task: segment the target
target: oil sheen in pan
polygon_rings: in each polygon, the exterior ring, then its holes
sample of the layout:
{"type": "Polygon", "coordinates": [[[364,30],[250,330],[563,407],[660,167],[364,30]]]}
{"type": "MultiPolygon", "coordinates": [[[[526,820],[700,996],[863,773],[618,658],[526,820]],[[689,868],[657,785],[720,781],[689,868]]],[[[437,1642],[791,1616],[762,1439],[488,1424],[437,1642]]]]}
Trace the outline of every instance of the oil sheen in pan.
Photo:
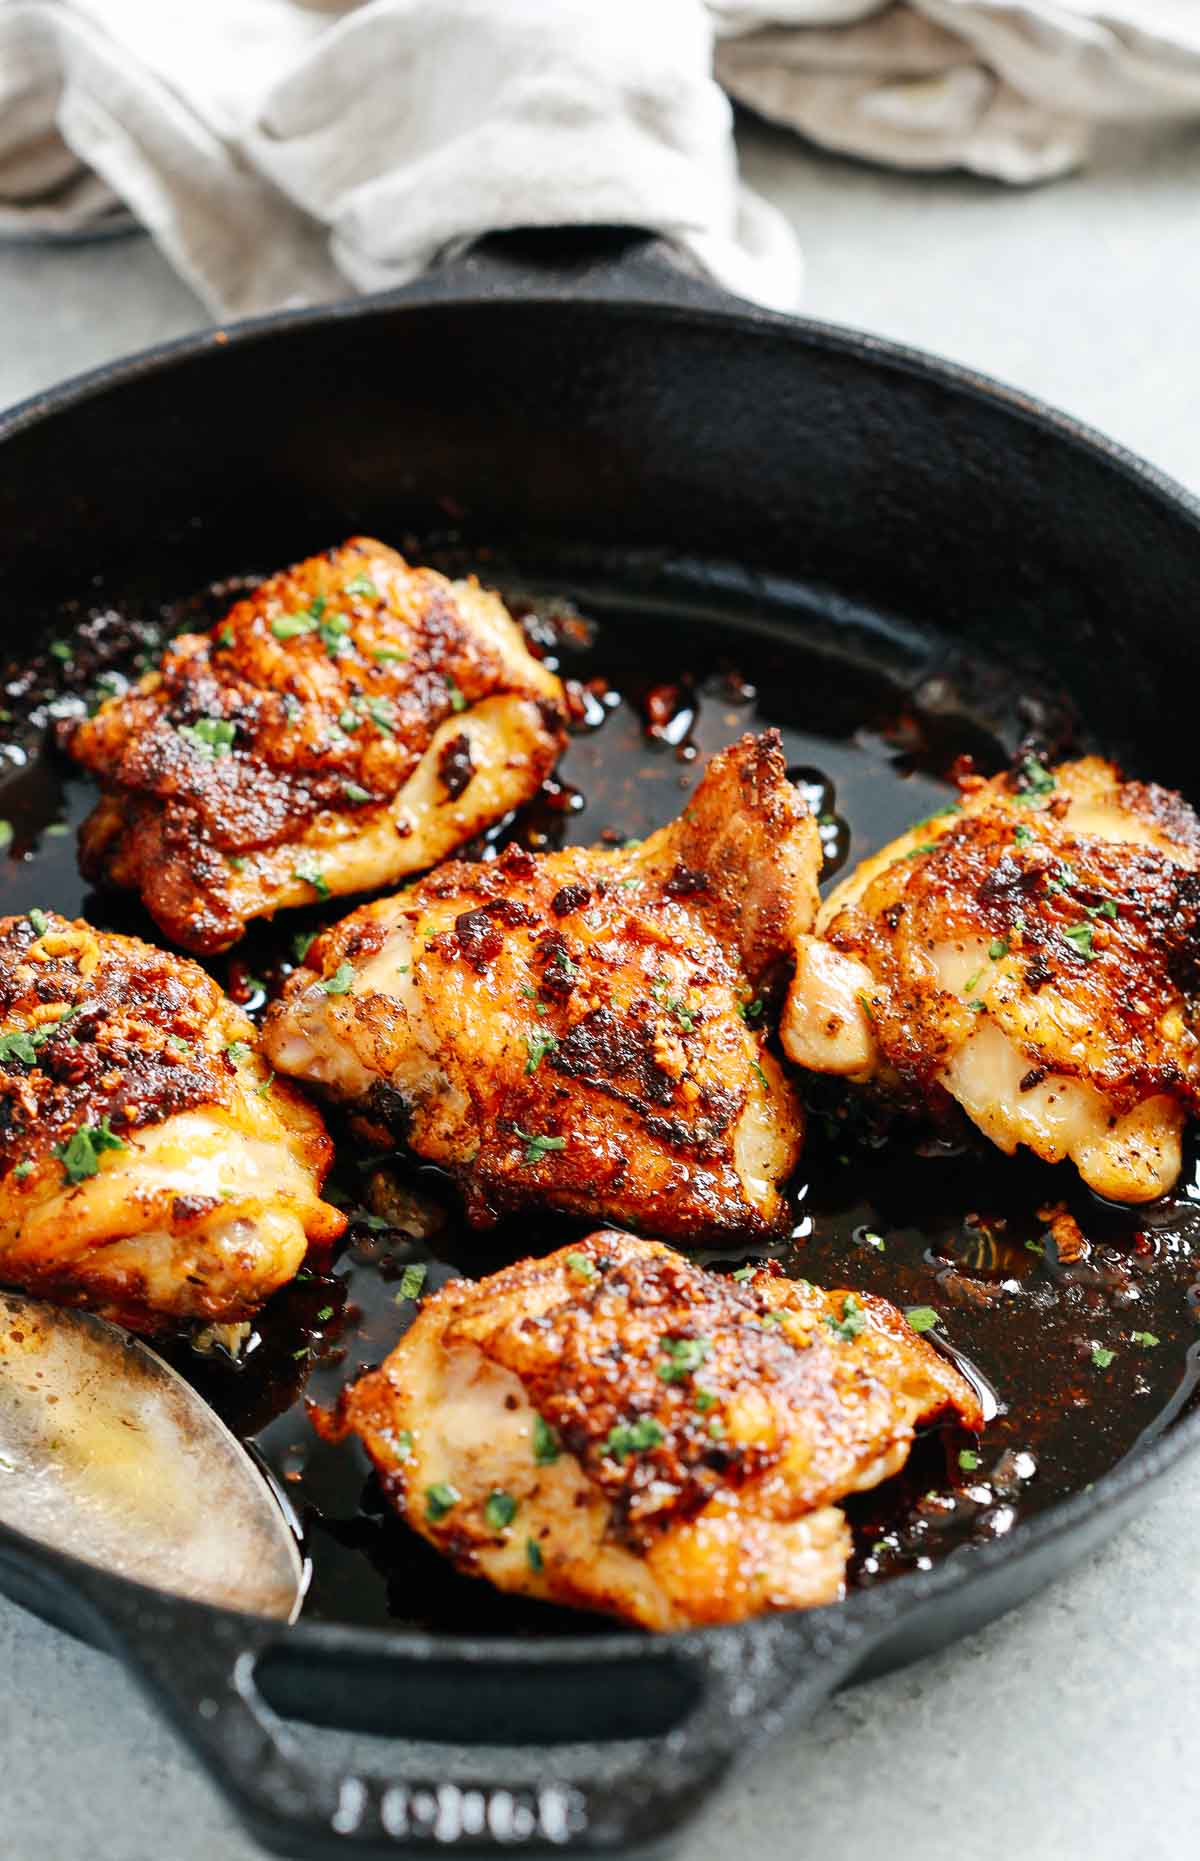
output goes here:
{"type": "MultiPolygon", "coordinates": [[[[849,1503],[857,1543],[850,1580],[866,1585],[994,1536],[1096,1477],[1188,1406],[1198,1374],[1200,1195],[1193,1152],[1179,1195],[1147,1212],[1107,1208],[1080,1188],[1072,1170],[1004,1158],[966,1132],[958,1147],[881,1133],[829,1082],[814,1082],[791,1240],[775,1250],[783,1270],[824,1284],[862,1287],[938,1314],[933,1336],[985,1389],[990,1420],[979,1444],[942,1429],[922,1437],[902,1475],[849,1503]]],[[[748,729],[779,725],[794,775],[820,819],[828,877],[945,803],[953,763],[965,755],[986,772],[1000,765],[1027,727],[1069,749],[1070,707],[1020,690],[1001,668],[961,664],[934,640],[850,650],[825,628],[792,633],[753,614],[722,619],[588,590],[585,618],[566,600],[511,595],[531,637],[570,681],[575,723],[567,757],[536,800],[471,850],[486,859],[511,837],[533,847],[638,836],[682,810],[707,755],[748,729]]],[[[465,1227],[451,1185],[435,1170],[394,1154],[363,1159],[354,1143],[340,1143],[333,1184],[353,1215],[348,1242],[325,1273],[308,1268],[261,1313],[241,1363],[174,1343],[169,1353],[250,1446],[289,1501],[312,1566],[307,1613],[353,1622],[401,1621],[445,1630],[556,1633],[605,1624],[497,1594],[452,1570],[387,1511],[355,1443],[330,1446],[312,1429],[307,1404],[330,1405],[347,1378],[383,1357],[413,1318],[419,1297],[456,1274],[479,1275],[525,1253],[556,1248],[582,1224],[528,1215],[481,1234],[465,1227]]],[[[93,614],[26,666],[9,668],[0,727],[0,810],[12,832],[0,869],[4,913],[45,905],[154,938],[154,929],[131,900],[86,896],[74,864],[73,830],[92,794],[43,744],[49,722],[134,676],[164,630],[214,619],[237,586],[228,583],[159,616],[93,614]]],[[[299,938],[345,904],[260,926],[213,972],[254,1012],[281,982],[299,938]]],[[[713,1264],[735,1266],[750,1256],[728,1249],[713,1264]]]]}

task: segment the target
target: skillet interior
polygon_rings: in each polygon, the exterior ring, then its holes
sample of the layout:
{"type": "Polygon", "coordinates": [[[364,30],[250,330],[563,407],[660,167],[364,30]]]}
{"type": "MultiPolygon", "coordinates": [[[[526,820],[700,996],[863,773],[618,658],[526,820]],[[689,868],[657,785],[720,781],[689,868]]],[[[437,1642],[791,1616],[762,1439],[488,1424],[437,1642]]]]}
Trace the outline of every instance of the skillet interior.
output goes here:
{"type": "MultiPolygon", "coordinates": [[[[1194,526],[1121,466],[904,358],[877,365],[852,342],[756,318],[580,303],[565,318],[555,304],[499,302],[371,311],[286,323],[279,332],[196,346],[172,368],[135,373],[110,394],[102,384],[42,425],[15,423],[0,470],[0,511],[7,545],[7,646],[62,634],[90,608],[149,613],[233,570],[267,567],[356,528],[427,538],[453,518],[471,546],[502,537],[517,579],[573,593],[641,657],[647,615],[714,614],[769,634],[809,707],[798,712],[810,735],[836,738],[828,716],[839,690],[867,686],[882,666],[912,685],[934,662],[958,684],[979,721],[974,748],[1016,733],[1015,696],[1070,697],[1090,739],[1156,778],[1199,792],[1190,733],[1163,729],[1188,665],[1188,598],[1200,561],[1194,526]],[[837,660],[846,676],[828,683],[819,669],[837,660]]],[[[923,809],[904,801],[889,822],[855,807],[856,852],[923,809]]],[[[1101,1464],[1110,1464],[1131,1442],[1106,1436],[1101,1464]]],[[[68,903],[67,892],[50,897],[39,858],[38,900],[68,903]]],[[[788,712],[768,669],[769,712],[788,712]]],[[[469,1626],[459,1586],[452,1628],[469,1626]]],[[[820,762],[816,750],[796,743],[797,761],[820,762]]],[[[69,844],[51,852],[70,871],[69,844]]]]}

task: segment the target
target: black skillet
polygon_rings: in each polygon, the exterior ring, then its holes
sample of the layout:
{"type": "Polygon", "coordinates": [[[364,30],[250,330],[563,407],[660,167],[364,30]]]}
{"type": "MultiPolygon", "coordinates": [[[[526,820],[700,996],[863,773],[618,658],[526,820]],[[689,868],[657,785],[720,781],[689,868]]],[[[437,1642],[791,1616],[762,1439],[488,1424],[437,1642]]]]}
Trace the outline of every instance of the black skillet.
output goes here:
{"type": "MultiPolygon", "coordinates": [[[[524,832],[588,839],[667,817],[696,773],[687,756],[754,722],[781,722],[794,761],[823,769],[831,854],[855,857],[934,805],[955,754],[992,766],[1031,730],[1051,749],[1092,741],[1142,773],[1200,796],[1200,752],[1180,700],[1193,684],[1192,614],[1200,577],[1198,507],[1137,460],[1009,390],[867,337],[753,311],[689,277],[640,237],[616,233],[498,240],[401,293],[212,333],[103,369],[0,420],[4,654],[34,669],[8,678],[16,734],[57,654],[92,671],[130,619],[156,615],[225,577],[265,570],[361,530],[479,567],[509,589],[569,595],[602,625],[586,651],[571,628],[553,642],[567,671],[606,673],[631,701],[570,750],[562,787],[529,814],[524,832]]],[[[916,1459],[932,1498],[902,1483],[858,1512],[854,1588],[841,1606],[657,1641],[519,1605],[432,1567],[367,1499],[354,1518],[306,1518],[316,1567],[309,1607],[293,1629],[174,1600],[0,1532],[0,1586],[34,1608],[120,1654],[269,1847],[315,1860],[443,1851],[648,1852],[674,1837],[732,1768],[850,1678],[919,1657],[1019,1602],[1110,1534],[1156,1480],[1200,1442],[1200,1415],[1190,1412],[1194,1206],[1187,1193],[1143,1219],[1089,1205],[1080,1216],[1098,1241],[1087,1273],[1058,1257],[1029,1211],[1074,1189],[1061,1178],[980,1157],[880,1148],[825,1106],[813,1119],[809,1192],[785,1265],[943,1308],[944,1332],[988,1372],[1009,1404],[984,1440],[978,1479],[1028,1441],[1041,1455],[1041,1485],[999,1480],[976,1502],[951,1450],[923,1442],[916,1459]],[[366,1775],[287,1727],[287,1717],[426,1741],[412,1775],[366,1775]],[[1157,1347],[1134,1360],[1128,1313],[1150,1310],[1157,1347]],[[469,1775],[437,1756],[436,1742],[476,1747],[469,1775]],[[1120,1344],[1100,1382],[1090,1335],[1120,1344]]],[[[12,768],[0,804],[17,829],[0,908],[83,904],[68,841],[44,830],[86,800],[45,762],[12,768]]],[[[319,1395],[346,1372],[314,1331],[313,1302],[346,1297],[342,1267],[263,1325],[310,1354],[319,1395]]],[[[434,1275],[551,1242],[542,1226],[472,1243],[451,1224],[427,1249],[434,1275]]],[[[250,1377],[243,1430],[283,1469],[298,1411],[250,1377]]],[[[362,1229],[346,1260],[353,1297],[394,1269],[362,1229]]],[[[362,1486],[361,1466],[316,1456],[311,1480],[362,1486]]],[[[136,923],[124,907],[88,902],[109,923],[136,923]]]]}

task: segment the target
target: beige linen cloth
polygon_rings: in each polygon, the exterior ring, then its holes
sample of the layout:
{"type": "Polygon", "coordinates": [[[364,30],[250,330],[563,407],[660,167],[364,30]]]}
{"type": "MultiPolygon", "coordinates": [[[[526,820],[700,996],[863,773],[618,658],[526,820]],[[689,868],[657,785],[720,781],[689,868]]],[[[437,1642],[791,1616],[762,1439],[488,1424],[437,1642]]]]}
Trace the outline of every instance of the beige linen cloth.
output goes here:
{"type": "Polygon", "coordinates": [[[513,226],[616,223],[644,226],[673,242],[728,288],[773,306],[792,307],[799,297],[801,259],[785,221],[739,181],[727,93],[825,145],[913,169],[959,165],[1015,183],[1048,178],[1085,160],[1091,126],[1101,120],[1200,115],[1200,0],[905,0],[399,0],[0,0],[0,237],[88,234],[135,217],[217,316],[245,314],[399,284],[484,231],[513,226]]]}

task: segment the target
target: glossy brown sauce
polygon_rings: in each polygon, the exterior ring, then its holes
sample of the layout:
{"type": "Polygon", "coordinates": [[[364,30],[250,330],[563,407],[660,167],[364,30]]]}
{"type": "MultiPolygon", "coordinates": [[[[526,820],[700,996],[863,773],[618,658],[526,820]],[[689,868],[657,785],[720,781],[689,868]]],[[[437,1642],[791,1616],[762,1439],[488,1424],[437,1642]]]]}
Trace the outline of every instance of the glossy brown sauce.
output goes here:
{"type": "MultiPolygon", "coordinates": [[[[857,1545],[850,1580],[862,1585],[996,1536],[1097,1477],[1182,1413],[1200,1376],[1200,1195],[1193,1147],[1177,1195],[1143,1212],[1105,1207],[1080,1186],[1073,1170],[1004,1158],[966,1129],[957,1148],[910,1131],[881,1133],[838,1087],[815,1080],[792,1238],[773,1252],[784,1271],[825,1283],[861,1287],[940,1314],[935,1337],[990,1394],[991,1417],[980,1442],[944,1429],[923,1436],[903,1474],[849,1504],[857,1545]],[[1041,1212],[1065,1203],[1087,1242],[1079,1258],[1063,1259],[1041,1212]]],[[[537,799],[472,849],[487,858],[510,837],[533,847],[637,837],[680,812],[708,755],[748,729],[779,725],[793,775],[821,820],[827,878],[945,803],[954,759],[969,755],[985,773],[1004,762],[1023,727],[1069,729],[1070,706],[1016,690],[1001,667],[962,666],[931,642],[926,664],[902,678],[888,652],[842,651],[821,628],[786,631],[656,606],[651,616],[628,597],[588,597],[585,620],[567,602],[509,591],[533,642],[570,681],[576,721],[566,758],[537,799]]],[[[501,1595],[456,1573],[386,1510],[356,1443],[329,1446],[313,1430],[305,1404],[330,1405],[347,1378],[386,1355],[417,1309],[399,1290],[405,1266],[426,1265],[425,1289],[560,1245],[584,1225],[530,1213],[483,1233],[465,1227],[455,1192],[440,1172],[397,1153],[362,1159],[358,1143],[340,1142],[333,1185],[354,1216],[346,1245],[324,1272],[311,1266],[261,1313],[241,1364],[172,1341],[166,1351],[251,1447],[290,1507],[312,1568],[306,1612],[351,1622],[401,1621],[445,1630],[554,1633],[604,1624],[501,1595]]],[[[7,670],[0,719],[0,812],[13,831],[0,863],[0,912],[48,907],[157,939],[135,901],[87,894],[75,868],[74,833],[94,794],[47,744],[53,722],[138,670],[169,630],[214,620],[240,585],[231,583],[152,618],[109,612],[66,617],[59,645],[7,670]]],[[[259,927],[213,971],[254,1012],[286,974],[295,935],[345,911],[346,900],[259,927]]],[[[732,1267],[753,1256],[729,1250],[702,1258],[732,1267]]]]}

